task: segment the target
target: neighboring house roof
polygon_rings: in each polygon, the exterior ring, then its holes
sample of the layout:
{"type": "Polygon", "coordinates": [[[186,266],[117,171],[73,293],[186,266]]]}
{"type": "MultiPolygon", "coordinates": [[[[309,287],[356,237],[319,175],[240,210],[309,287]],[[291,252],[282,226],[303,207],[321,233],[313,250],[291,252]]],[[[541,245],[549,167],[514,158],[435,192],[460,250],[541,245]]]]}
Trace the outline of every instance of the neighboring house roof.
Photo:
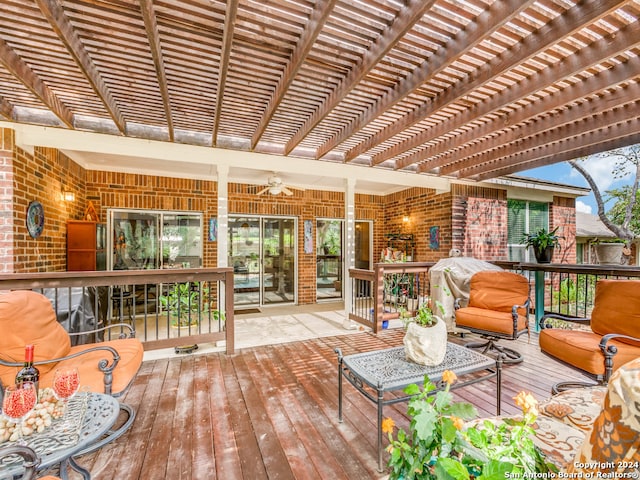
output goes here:
{"type": "Polygon", "coordinates": [[[591,238],[615,238],[616,236],[614,233],[607,229],[603,222],[599,218],[597,215],[589,214],[581,212],[576,212],[576,238],[582,238],[586,237],[591,238]]]}

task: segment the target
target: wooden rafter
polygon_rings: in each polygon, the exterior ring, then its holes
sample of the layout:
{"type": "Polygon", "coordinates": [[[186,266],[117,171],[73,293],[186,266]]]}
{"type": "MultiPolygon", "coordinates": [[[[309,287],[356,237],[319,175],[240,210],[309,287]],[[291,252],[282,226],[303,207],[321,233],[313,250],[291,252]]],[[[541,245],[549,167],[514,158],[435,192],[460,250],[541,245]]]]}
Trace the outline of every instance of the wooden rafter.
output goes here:
{"type": "Polygon", "coordinates": [[[402,9],[392,25],[382,34],[378,40],[364,55],[361,62],[342,80],[338,86],[304,124],[285,145],[285,154],[289,154],[345,97],[387,53],[398,40],[403,37],[410,28],[421,19],[427,10],[431,8],[436,0],[408,0],[406,6],[402,9]]]}
{"type": "Polygon", "coordinates": [[[97,68],[94,64],[72,25],[65,15],[62,7],[57,0],[35,0],[40,9],[81,70],[93,89],[107,109],[119,131],[126,135],[126,126],[124,118],[110,91],[97,68]]]}
{"type": "Polygon", "coordinates": [[[561,152],[554,153],[550,147],[546,150],[552,152],[543,154],[532,160],[524,161],[514,160],[513,164],[494,170],[487,170],[475,176],[474,180],[481,181],[509,174],[528,169],[557,163],[608,151],[626,146],[640,143],[639,122],[635,121],[630,127],[618,125],[606,128],[599,132],[595,132],[572,142],[573,149],[569,148],[561,152]]]}
{"type": "MultiPolygon", "coordinates": [[[[475,89],[490,82],[514,67],[530,59],[542,50],[560,42],[584,27],[585,20],[591,22],[603,17],[620,6],[622,0],[588,0],[573,7],[564,14],[552,20],[538,31],[525,38],[518,46],[518,56],[509,50],[502,55],[496,57],[481,68],[479,74],[451,89],[431,102],[425,104],[408,115],[402,120],[379,132],[366,141],[365,150],[370,146],[378,144],[394,136],[432,114],[469,94],[475,89]]],[[[374,156],[372,163],[377,164],[430,141],[440,135],[441,128],[427,130],[404,141],[374,156]]],[[[453,129],[448,127],[448,122],[443,122],[449,132],[453,129]]]]}
{"type": "Polygon", "coordinates": [[[281,102],[282,102],[289,88],[314,44],[317,38],[320,34],[337,0],[320,0],[317,1],[311,14],[306,28],[290,58],[281,76],[270,100],[251,140],[251,149],[254,149],[263,134],[281,102]]]}
{"type": "MultiPolygon", "coordinates": [[[[68,127],[73,128],[74,125],[72,112],[61,102],[57,96],[41,79],[31,68],[28,64],[19,57],[16,53],[4,40],[0,38],[0,61],[7,69],[13,75],[20,81],[35,95],[68,127]]],[[[2,107],[4,112],[6,107],[2,107]]]]}
{"type": "Polygon", "coordinates": [[[4,117],[9,120],[13,120],[13,111],[14,109],[10,102],[7,101],[4,97],[0,96],[0,114],[4,117]]]}
{"type": "Polygon", "coordinates": [[[153,59],[166,117],[169,139],[172,143],[174,140],[174,130],[172,116],[172,112],[164,61],[154,8],[151,0],[139,0],[139,1],[151,52],[153,59]]]}
{"type": "MultiPolygon", "coordinates": [[[[500,115],[496,120],[488,122],[455,136],[450,137],[434,146],[413,153],[396,161],[395,168],[402,169],[414,164],[421,163],[420,167],[421,171],[430,171],[448,164],[459,158],[463,158],[476,153],[484,146],[478,146],[478,139],[483,145],[485,137],[493,139],[496,144],[500,139],[494,135],[508,127],[513,127],[515,132],[520,131],[515,128],[520,123],[535,119],[546,112],[553,112],[558,109],[628,81],[640,75],[640,62],[628,62],[623,64],[619,64],[609,69],[575,83],[570,87],[546,96],[508,114],[500,115]]],[[[555,119],[548,122],[555,123],[555,119]]]]}
{"type": "MultiPolygon", "coordinates": [[[[399,83],[393,91],[386,95],[378,102],[361,115],[356,121],[351,123],[348,129],[344,129],[319,148],[318,156],[321,157],[378,117],[429,80],[433,79],[447,67],[477,46],[476,45],[530,6],[535,0],[510,0],[506,2],[496,2],[473,21],[449,42],[439,48],[433,55],[428,58],[413,72],[399,83]]],[[[371,147],[368,142],[363,142],[346,153],[344,160],[349,162],[371,147]]]]}
{"type": "Polygon", "coordinates": [[[466,178],[509,167],[515,164],[525,163],[554,154],[558,154],[577,149],[595,142],[609,138],[616,138],[629,135],[640,130],[640,119],[638,115],[638,103],[634,102],[624,106],[588,120],[561,127],[526,140],[507,152],[503,155],[496,153],[481,163],[459,171],[458,177],[466,178]]]}
{"type": "Polygon", "coordinates": [[[217,140],[222,109],[225,92],[229,62],[233,40],[238,4],[238,0],[229,0],[226,5],[224,29],[221,51],[217,88],[215,101],[212,138],[212,146],[217,145],[217,140]]]}
{"type": "Polygon", "coordinates": [[[469,109],[454,117],[448,122],[444,122],[429,130],[430,134],[427,141],[438,137],[447,132],[454,131],[462,126],[466,122],[470,122],[495,112],[521,99],[538,92],[541,84],[548,85],[582,72],[599,63],[629,49],[629,41],[620,37],[628,34],[640,44],[640,24],[636,23],[629,25],[620,31],[620,35],[611,38],[607,37],[594,42],[587,48],[578,52],[561,62],[553,65],[533,76],[492,97],[492,98],[473,109],[469,109]]]}
{"type": "MultiPolygon", "coordinates": [[[[446,175],[482,164],[497,156],[507,156],[521,149],[520,145],[525,144],[529,138],[539,142],[539,135],[553,130],[559,131],[558,126],[573,125],[593,117],[596,123],[601,121],[601,114],[614,110],[632,102],[640,96],[640,87],[639,83],[633,83],[626,88],[620,89],[608,95],[604,95],[596,100],[586,101],[571,108],[567,108],[545,119],[541,119],[536,122],[531,122],[517,129],[512,129],[488,141],[475,146],[473,153],[461,151],[460,156],[462,160],[452,162],[442,167],[438,173],[446,175]]],[[[566,135],[566,131],[562,131],[560,135],[566,135]]]]}

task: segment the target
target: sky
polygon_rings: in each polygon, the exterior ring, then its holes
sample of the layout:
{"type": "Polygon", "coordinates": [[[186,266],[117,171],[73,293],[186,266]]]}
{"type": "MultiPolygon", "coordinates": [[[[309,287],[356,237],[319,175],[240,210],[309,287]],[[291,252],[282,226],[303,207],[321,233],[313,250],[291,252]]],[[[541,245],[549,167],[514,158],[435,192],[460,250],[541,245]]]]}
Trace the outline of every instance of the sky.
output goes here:
{"type": "MultiPolygon", "coordinates": [[[[588,158],[585,162],[585,166],[587,170],[592,176],[599,187],[602,194],[607,190],[620,187],[631,183],[631,178],[620,180],[613,179],[612,172],[613,168],[616,162],[616,157],[595,155],[588,158]]],[[[589,185],[579,172],[574,169],[566,162],[556,164],[520,172],[515,175],[530,177],[583,187],[589,187],[589,185]]],[[[587,213],[597,214],[597,206],[593,192],[589,196],[579,197],[576,200],[576,210],[587,213]]],[[[605,210],[607,210],[612,206],[611,202],[605,205],[605,210]]]]}

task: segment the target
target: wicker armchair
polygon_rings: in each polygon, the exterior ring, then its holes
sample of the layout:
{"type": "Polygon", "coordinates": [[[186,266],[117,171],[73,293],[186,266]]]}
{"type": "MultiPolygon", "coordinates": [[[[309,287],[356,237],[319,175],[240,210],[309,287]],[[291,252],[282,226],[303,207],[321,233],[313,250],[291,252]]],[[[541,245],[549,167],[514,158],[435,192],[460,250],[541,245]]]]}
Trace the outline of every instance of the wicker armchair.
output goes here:
{"type": "MultiPolygon", "coordinates": [[[[640,357],[640,280],[598,280],[596,285],[594,304],[591,318],[578,318],[549,313],[541,318],[539,342],[542,352],[578,369],[601,384],[606,384],[614,371],[625,363],[640,357]],[[564,328],[554,328],[550,319],[561,319],[569,325],[583,325],[580,329],[564,328]]],[[[553,391],[558,392],[572,387],[590,385],[584,382],[563,382],[554,386],[553,391]]]]}

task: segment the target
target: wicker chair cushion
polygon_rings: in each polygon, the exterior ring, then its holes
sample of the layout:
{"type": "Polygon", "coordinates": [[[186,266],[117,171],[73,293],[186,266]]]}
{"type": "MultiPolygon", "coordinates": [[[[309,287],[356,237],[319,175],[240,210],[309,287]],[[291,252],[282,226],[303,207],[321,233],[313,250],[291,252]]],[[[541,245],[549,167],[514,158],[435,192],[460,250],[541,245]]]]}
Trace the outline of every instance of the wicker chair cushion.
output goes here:
{"type": "MultiPolygon", "coordinates": [[[[476,307],[482,309],[504,312],[510,314],[514,305],[523,305],[527,300],[529,293],[529,283],[527,279],[521,275],[505,271],[481,271],[476,273],[471,277],[470,284],[470,288],[469,307],[476,307]]],[[[522,308],[519,314],[525,316],[527,312],[522,308]]]]}
{"type": "MultiPolygon", "coordinates": [[[[456,311],[456,326],[466,328],[471,328],[509,335],[513,335],[513,320],[510,312],[494,311],[476,307],[465,307],[456,311]]],[[[526,317],[519,315],[517,328],[519,332],[527,328],[527,321],[526,317]]]]}
{"type": "MultiPolygon", "coordinates": [[[[614,333],[640,338],[640,288],[636,280],[599,280],[596,284],[594,307],[591,317],[591,328],[593,332],[602,335],[614,333]]],[[[640,343],[622,339],[620,341],[633,344],[640,347],[640,343]]]]}
{"type": "MultiPolygon", "coordinates": [[[[588,331],[557,329],[543,329],[539,336],[539,344],[542,351],[548,353],[558,359],[594,375],[605,375],[604,357],[599,347],[599,343],[602,337],[594,332],[588,331]]],[[[608,342],[617,347],[619,352],[614,356],[614,370],[626,363],[640,356],[640,348],[615,340],[608,342]]]]}

